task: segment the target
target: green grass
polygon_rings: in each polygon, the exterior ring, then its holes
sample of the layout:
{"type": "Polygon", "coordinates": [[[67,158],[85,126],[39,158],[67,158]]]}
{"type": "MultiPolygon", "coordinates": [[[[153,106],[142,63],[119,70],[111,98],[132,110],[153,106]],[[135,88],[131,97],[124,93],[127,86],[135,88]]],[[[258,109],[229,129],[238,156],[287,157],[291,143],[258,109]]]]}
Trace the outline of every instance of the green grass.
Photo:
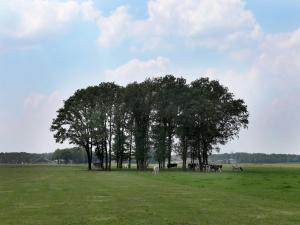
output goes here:
{"type": "Polygon", "coordinates": [[[0,224],[9,225],[69,225],[116,224],[159,225],[224,224],[229,225],[258,224],[300,224],[300,165],[281,164],[269,165],[250,165],[245,165],[245,172],[232,172],[228,169],[222,173],[207,173],[174,171],[162,172],[154,177],[150,172],[120,171],[105,172],[97,171],[88,172],[84,166],[0,166],[0,224]]]}

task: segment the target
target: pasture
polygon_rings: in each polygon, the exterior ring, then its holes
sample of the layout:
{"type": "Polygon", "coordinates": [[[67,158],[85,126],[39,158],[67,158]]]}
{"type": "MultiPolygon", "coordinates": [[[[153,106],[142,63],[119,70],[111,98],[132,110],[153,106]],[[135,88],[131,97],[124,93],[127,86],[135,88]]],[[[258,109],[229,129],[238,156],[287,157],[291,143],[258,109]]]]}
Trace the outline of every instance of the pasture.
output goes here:
{"type": "Polygon", "coordinates": [[[227,224],[225,225],[260,224],[300,224],[300,165],[283,164],[267,165],[250,165],[244,165],[245,172],[233,172],[227,167],[223,173],[184,172],[174,169],[162,172],[155,176],[151,172],[123,171],[114,170],[110,172],[94,171],[88,172],[84,166],[0,166],[0,225],[67,225],[132,224],[141,225],[145,224],[158,225],[227,224]]]}

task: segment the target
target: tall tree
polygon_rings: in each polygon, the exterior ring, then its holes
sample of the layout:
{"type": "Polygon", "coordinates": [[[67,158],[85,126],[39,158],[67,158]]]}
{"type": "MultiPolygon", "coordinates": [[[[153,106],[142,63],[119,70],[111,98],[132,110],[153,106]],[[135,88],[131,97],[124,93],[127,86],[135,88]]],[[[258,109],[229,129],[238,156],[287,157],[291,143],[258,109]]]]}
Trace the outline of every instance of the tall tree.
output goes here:
{"type": "Polygon", "coordinates": [[[128,158],[127,155],[126,148],[127,140],[129,135],[127,129],[127,124],[129,119],[129,115],[124,99],[124,88],[120,88],[116,93],[116,98],[113,111],[113,126],[114,138],[114,142],[113,146],[115,159],[117,163],[117,168],[122,168],[123,166],[123,161],[128,158]]]}
{"type": "Polygon", "coordinates": [[[92,125],[91,116],[94,110],[93,105],[92,98],[90,94],[89,89],[82,89],[77,91],[76,91],[74,95],[64,102],[64,106],[58,110],[58,114],[56,118],[52,121],[51,131],[55,132],[54,136],[57,142],[64,143],[67,139],[70,144],[74,144],[81,147],[85,149],[87,155],[88,161],[88,169],[91,170],[92,156],[92,125]]]}
{"type": "Polygon", "coordinates": [[[156,95],[155,94],[153,124],[152,129],[154,134],[153,137],[155,141],[156,149],[156,155],[161,163],[160,164],[161,167],[165,167],[165,159],[167,158],[169,165],[171,162],[172,148],[176,125],[176,121],[178,114],[178,96],[180,96],[186,84],[186,80],[183,78],[177,78],[172,75],[166,75],[166,76],[153,79],[156,95]]]}
{"type": "MultiPolygon", "coordinates": [[[[117,146],[113,139],[116,134],[117,129],[113,129],[115,128],[117,123],[123,120],[119,106],[122,106],[123,102],[122,103],[121,87],[113,83],[102,83],[96,88],[94,97],[96,107],[95,114],[93,120],[95,124],[96,129],[95,130],[96,146],[96,152],[101,164],[101,168],[104,168],[104,160],[105,162],[105,170],[111,170],[112,157],[113,145],[117,146]]],[[[120,125],[120,123],[117,124],[120,125]]]]}
{"type": "Polygon", "coordinates": [[[243,100],[239,99],[234,99],[234,95],[225,87],[215,80],[210,81],[208,78],[201,78],[191,83],[192,98],[194,102],[192,106],[193,125],[193,138],[194,138],[198,156],[199,163],[208,164],[208,156],[211,152],[214,146],[227,143],[227,141],[232,139],[237,136],[241,128],[246,128],[248,124],[248,120],[249,114],[246,106],[243,100]]]}
{"type": "MultiPolygon", "coordinates": [[[[109,171],[111,168],[112,156],[112,152],[113,124],[113,110],[117,95],[117,91],[119,88],[119,86],[113,83],[101,83],[99,86],[100,93],[98,94],[101,96],[103,103],[103,109],[102,109],[105,113],[106,117],[105,122],[106,127],[107,125],[106,133],[107,131],[108,151],[108,157],[107,155],[106,159],[108,162],[108,167],[109,171]]],[[[106,145],[105,148],[107,148],[106,145]]]]}
{"type": "Polygon", "coordinates": [[[135,152],[135,156],[137,164],[137,168],[140,170],[146,169],[149,150],[149,137],[150,119],[150,115],[152,110],[154,93],[152,82],[149,79],[139,84],[135,82],[127,85],[126,90],[125,98],[126,104],[131,113],[132,117],[134,121],[134,132],[135,148],[136,146],[135,152]]]}
{"type": "MultiPolygon", "coordinates": [[[[179,141],[179,145],[178,152],[181,157],[182,161],[183,162],[182,167],[185,171],[186,168],[188,155],[188,150],[191,144],[191,128],[193,125],[191,120],[191,116],[192,114],[190,111],[191,107],[190,102],[190,90],[188,86],[186,85],[182,90],[177,100],[178,106],[178,114],[176,122],[176,136],[178,137],[179,141]]],[[[191,158],[193,158],[193,156],[191,153],[191,158]]]]}

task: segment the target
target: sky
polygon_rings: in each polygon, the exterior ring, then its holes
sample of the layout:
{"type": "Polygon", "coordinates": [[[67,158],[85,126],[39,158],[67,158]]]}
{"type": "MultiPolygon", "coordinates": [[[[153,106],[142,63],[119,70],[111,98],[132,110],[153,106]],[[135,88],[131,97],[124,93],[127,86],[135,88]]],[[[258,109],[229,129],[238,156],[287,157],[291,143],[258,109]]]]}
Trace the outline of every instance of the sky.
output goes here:
{"type": "Polygon", "coordinates": [[[241,131],[238,138],[221,147],[221,152],[250,152],[300,154],[300,1],[290,0],[158,0],[93,0],[0,0],[0,152],[50,152],[68,145],[57,145],[50,130],[52,120],[63,103],[77,89],[107,81],[113,81],[122,85],[135,81],[141,81],[148,77],[170,74],[186,77],[189,82],[201,77],[217,79],[239,98],[245,99],[250,115],[248,129],[241,131]]]}

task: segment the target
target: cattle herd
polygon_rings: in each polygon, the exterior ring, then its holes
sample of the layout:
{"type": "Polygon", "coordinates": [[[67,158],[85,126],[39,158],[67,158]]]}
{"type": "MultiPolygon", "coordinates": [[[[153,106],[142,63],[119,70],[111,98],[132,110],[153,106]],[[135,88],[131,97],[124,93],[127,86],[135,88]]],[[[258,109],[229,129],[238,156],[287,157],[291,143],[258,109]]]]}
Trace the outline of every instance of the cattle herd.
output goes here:
{"type": "MultiPolygon", "coordinates": [[[[188,169],[191,170],[195,171],[212,172],[222,172],[223,170],[223,165],[217,164],[206,164],[208,165],[203,164],[193,163],[189,163],[188,165],[188,169]]],[[[243,171],[243,168],[237,164],[233,164],[235,165],[232,165],[232,170],[235,171],[243,171]]],[[[167,167],[168,169],[173,168],[177,168],[179,164],[175,163],[171,163],[167,165],[167,167]]],[[[159,166],[154,166],[153,169],[153,174],[158,174],[160,170],[159,166]]],[[[100,167],[100,164],[98,163],[94,163],[94,166],[98,168],[100,167]]],[[[128,164],[127,166],[125,163],[124,168],[128,168],[128,164]]]]}
{"type": "Polygon", "coordinates": [[[222,172],[223,166],[224,165],[209,164],[205,165],[196,163],[191,163],[187,165],[190,170],[200,170],[206,172],[222,172]]]}
{"type": "MultiPolygon", "coordinates": [[[[195,171],[197,170],[205,172],[222,172],[223,170],[223,165],[219,165],[213,164],[203,165],[196,163],[190,163],[189,165],[188,163],[188,168],[195,171]]],[[[168,169],[173,168],[177,168],[178,164],[176,163],[171,163],[167,165],[167,167],[168,169]]],[[[154,166],[153,169],[153,174],[158,174],[159,170],[159,166],[154,166]]]]}

